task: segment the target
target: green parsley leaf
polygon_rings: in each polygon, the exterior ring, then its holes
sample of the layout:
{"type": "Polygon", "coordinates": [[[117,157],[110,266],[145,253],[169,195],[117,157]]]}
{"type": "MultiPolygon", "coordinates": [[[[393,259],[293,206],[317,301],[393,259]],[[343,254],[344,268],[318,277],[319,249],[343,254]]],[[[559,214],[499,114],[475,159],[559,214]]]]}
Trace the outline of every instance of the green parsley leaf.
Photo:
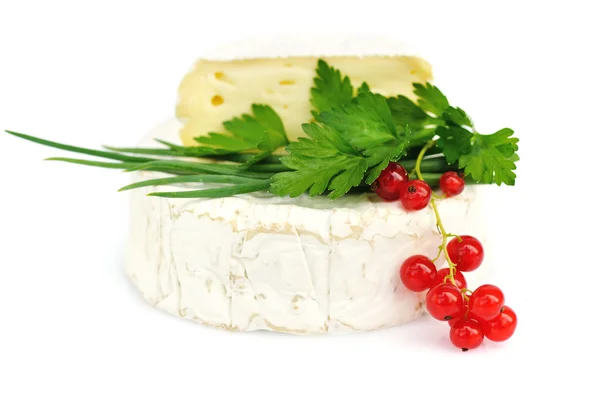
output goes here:
{"type": "Polygon", "coordinates": [[[458,107],[448,107],[444,112],[442,116],[444,120],[450,124],[453,124],[459,126],[464,126],[473,127],[473,123],[465,111],[458,107]]]}
{"type": "Polygon", "coordinates": [[[426,85],[416,83],[413,85],[415,89],[414,93],[419,97],[418,104],[424,111],[429,112],[436,116],[440,117],[449,106],[449,102],[445,96],[437,87],[430,84],[431,83],[426,83],[426,85]]]}
{"type": "Polygon", "coordinates": [[[391,110],[394,121],[398,130],[402,131],[405,126],[409,127],[411,131],[410,142],[410,147],[419,147],[435,137],[437,126],[444,126],[448,123],[441,117],[444,113],[442,110],[448,109],[448,101],[438,88],[429,84],[425,86],[416,83],[413,84],[415,93],[418,97],[418,105],[408,98],[402,95],[395,97],[388,98],[388,104],[391,110]]]}
{"type": "Polygon", "coordinates": [[[373,166],[365,178],[365,182],[369,184],[373,183],[379,176],[382,171],[386,168],[390,161],[396,161],[406,154],[406,149],[408,145],[410,135],[410,131],[408,127],[406,127],[407,134],[402,136],[402,139],[391,141],[387,145],[374,147],[364,151],[364,155],[368,157],[367,161],[369,167],[373,166]]]}
{"type": "Polygon", "coordinates": [[[223,125],[230,134],[222,133],[210,133],[206,136],[197,137],[195,140],[200,143],[211,147],[235,153],[249,151],[258,151],[260,152],[247,161],[245,165],[251,165],[267,157],[277,149],[286,145],[289,143],[283,124],[280,118],[277,114],[270,106],[264,105],[253,104],[252,109],[253,115],[244,114],[240,117],[224,122],[223,125]]]}
{"type": "Polygon", "coordinates": [[[459,161],[459,167],[465,171],[465,174],[472,176],[474,180],[480,183],[490,184],[495,183],[498,185],[504,184],[511,185],[515,185],[516,174],[513,172],[516,168],[515,162],[519,159],[515,152],[518,150],[517,144],[519,140],[511,135],[514,133],[512,129],[504,128],[491,135],[483,135],[475,132],[472,142],[472,145],[469,152],[460,156],[459,161]]]}
{"type": "Polygon", "coordinates": [[[317,121],[332,127],[341,133],[348,141],[352,147],[358,149],[367,159],[369,168],[376,167],[367,174],[366,183],[371,184],[390,161],[394,161],[404,155],[409,136],[406,126],[400,133],[397,128],[386,99],[381,95],[363,91],[352,103],[342,109],[331,112],[324,112],[317,117],[317,121]]]}
{"type": "Polygon", "coordinates": [[[416,104],[404,96],[387,99],[396,125],[407,124],[413,132],[410,136],[410,147],[422,146],[426,142],[437,137],[436,144],[442,151],[448,164],[459,162],[459,166],[476,181],[488,184],[492,183],[514,185],[516,176],[513,171],[516,167],[515,163],[518,159],[516,152],[518,139],[512,137],[513,131],[509,129],[503,129],[491,135],[482,135],[475,132],[473,122],[464,110],[458,107],[450,106],[446,96],[435,86],[428,83],[424,85],[416,83],[413,89],[418,99],[416,104]]]}
{"type": "Polygon", "coordinates": [[[317,122],[303,125],[303,130],[309,137],[290,144],[287,148],[290,155],[281,159],[283,164],[294,171],[284,172],[274,175],[271,192],[280,196],[289,195],[293,197],[308,191],[310,196],[319,195],[329,189],[331,199],[338,198],[363,181],[371,185],[390,161],[397,160],[404,154],[408,141],[408,135],[399,133],[395,126],[387,101],[383,96],[363,90],[361,94],[349,104],[341,108],[336,108],[318,115],[317,122]]]}
{"type": "Polygon", "coordinates": [[[462,154],[467,154],[471,148],[471,140],[473,133],[459,126],[454,126],[446,127],[442,126],[437,128],[436,133],[439,137],[436,143],[439,148],[442,149],[444,156],[449,164],[456,162],[462,154]]]}
{"type": "Polygon", "coordinates": [[[249,115],[242,115],[242,116],[223,123],[224,127],[231,134],[217,133],[210,132],[205,136],[196,137],[195,140],[199,143],[214,147],[225,149],[234,152],[241,152],[256,149],[258,145],[263,139],[264,129],[256,119],[249,115]]]}
{"type": "Polygon", "coordinates": [[[317,116],[317,121],[332,127],[341,133],[353,147],[362,150],[376,146],[398,138],[398,136],[390,109],[387,104],[386,100],[383,96],[369,92],[358,96],[353,103],[342,108],[322,113],[317,116]]]}
{"type": "Polygon", "coordinates": [[[402,131],[407,125],[412,132],[417,132],[432,124],[437,124],[436,119],[431,117],[408,98],[404,96],[400,96],[387,99],[388,104],[397,130],[402,131]]]}
{"type": "Polygon", "coordinates": [[[370,88],[366,82],[362,82],[364,83],[358,88],[358,95],[365,94],[369,93],[371,91],[370,88]]]}
{"type": "Polygon", "coordinates": [[[351,102],[353,98],[353,88],[348,76],[342,78],[340,71],[328,65],[325,61],[320,59],[317,65],[317,75],[314,79],[314,86],[311,90],[311,97],[310,101],[314,109],[312,114],[315,116],[322,112],[341,107],[351,102]]]}
{"type": "Polygon", "coordinates": [[[350,145],[338,131],[331,127],[314,123],[302,125],[304,132],[311,138],[302,138],[297,142],[291,142],[287,149],[290,155],[282,158],[283,164],[295,171],[278,173],[274,176],[270,191],[276,195],[296,197],[307,191],[310,196],[321,195],[326,189],[333,190],[329,195],[332,199],[337,198],[347,193],[351,187],[359,185],[367,169],[367,161],[354,149],[350,145]]]}

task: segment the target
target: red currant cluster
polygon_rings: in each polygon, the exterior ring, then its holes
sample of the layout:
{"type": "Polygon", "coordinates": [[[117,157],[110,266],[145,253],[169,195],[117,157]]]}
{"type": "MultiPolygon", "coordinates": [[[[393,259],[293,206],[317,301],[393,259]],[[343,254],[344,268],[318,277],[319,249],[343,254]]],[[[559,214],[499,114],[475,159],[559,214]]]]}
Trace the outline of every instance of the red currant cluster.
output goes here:
{"type": "MultiPolygon", "coordinates": [[[[378,196],[387,201],[393,201],[400,200],[405,209],[412,211],[416,211],[424,209],[429,203],[432,195],[432,191],[429,185],[424,181],[419,179],[409,180],[408,174],[405,168],[397,163],[391,162],[380,174],[374,185],[374,189],[378,196]]],[[[458,195],[463,191],[465,182],[456,172],[450,171],[443,174],[440,179],[440,189],[449,197],[458,195]]]]}
{"type": "Polygon", "coordinates": [[[485,337],[496,342],[504,341],[511,337],[516,328],[517,318],[513,310],[504,304],[504,295],[498,287],[487,284],[479,287],[471,293],[467,288],[466,280],[462,272],[469,272],[478,268],[482,263],[484,253],[482,245],[476,238],[467,235],[454,237],[446,247],[449,258],[455,265],[456,269],[452,275],[450,267],[437,271],[431,259],[421,255],[414,255],[404,261],[400,269],[400,279],[407,288],[418,293],[429,289],[426,298],[426,307],[430,315],[436,319],[449,322],[450,327],[450,339],[453,344],[464,351],[478,347],[485,337]]]}
{"type": "MultiPolygon", "coordinates": [[[[414,255],[405,260],[400,268],[400,278],[407,289],[416,292],[428,291],[426,297],[426,307],[430,315],[436,319],[449,322],[450,328],[450,339],[453,344],[464,351],[478,347],[483,341],[484,337],[497,342],[504,341],[511,337],[516,329],[517,319],[516,315],[510,307],[504,305],[504,295],[498,287],[489,284],[483,285],[473,291],[467,290],[467,283],[463,273],[475,270],[483,263],[484,251],[480,241],[474,237],[466,235],[458,236],[446,233],[442,223],[429,185],[423,180],[409,180],[407,172],[401,165],[392,162],[379,176],[375,190],[379,196],[387,200],[399,200],[407,210],[420,210],[431,204],[435,213],[437,225],[443,240],[437,256],[433,259],[423,255],[414,255]],[[443,252],[449,267],[437,271],[434,261],[438,259],[443,252]],[[448,237],[453,237],[448,243],[448,237]]],[[[447,198],[460,194],[464,188],[464,180],[455,172],[445,172],[440,179],[440,187],[447,198]]],[[[421,176],[417,165],[417,176],[421,176]]]]}

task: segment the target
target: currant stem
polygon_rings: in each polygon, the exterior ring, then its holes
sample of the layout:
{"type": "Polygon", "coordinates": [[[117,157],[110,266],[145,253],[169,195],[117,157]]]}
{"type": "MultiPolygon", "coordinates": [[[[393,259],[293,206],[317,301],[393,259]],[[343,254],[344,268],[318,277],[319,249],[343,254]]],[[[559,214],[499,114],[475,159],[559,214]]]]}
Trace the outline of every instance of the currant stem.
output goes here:
{"type": "Polygon", "coordinates": [[[432,259],[433,264],[434,263],[438,260],[441,255],[443,251],[443,247],[441,244],[438,248],[438,252],[435,258],[432,259]]]}
{"type": "Polygon", "coordinates": [[[436,203],[435,204],[435,199],[431,198],[431,205],[434,211],[436,219],[436,222],[441,232],[442,236],[442,240],[443,252],[448,263],[449,267],[449,272],[450,280],[453,285],[457,285],[454,278],[456,270],[456,266],[451,260],[447,248],[448,235],[443,226],[436,203]]]}
{"type": "MultiPolygon", "coordinates": [[[[451,260],[447,248],[448,237],[452,235],[447,233],[442,223],[434,197],[431,197],[430,202],[436,218],[436,225],[442,236],[441,252],[443,252],[449,267],[449,273],[448,275],[449,279],[453,285],[457,286],[454,276],[456,272],[456,265],[451,260]]],[[[435,145],[435,141],[431,140],[423,147],[416,160],[415,171],[419,180],[424,180],[420,170],[421,164],[427,150],[435,145]]],[[[435,260],[439,259],[440,253],[438,255],[435,260]]]]}

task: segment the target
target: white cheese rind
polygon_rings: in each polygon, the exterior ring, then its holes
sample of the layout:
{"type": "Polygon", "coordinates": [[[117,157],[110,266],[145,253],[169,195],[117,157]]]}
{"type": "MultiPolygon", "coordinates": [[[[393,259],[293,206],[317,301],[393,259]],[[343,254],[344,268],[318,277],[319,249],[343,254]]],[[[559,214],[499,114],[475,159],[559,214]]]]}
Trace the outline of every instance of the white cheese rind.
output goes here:
{"type": "MultiPolygon", "coordinates": [[[[128,275],[150,303],[167,312],[208,325],[233,330],[247,331],[260,329],[296,333],[339,333],[370,330],[398,325],[411,321],[422,314],[424,293],[418,294],[407,291],[400,282],[398,271],[403,260],[414,254],[435,255],[441,239],[435,227],[435,219],[431,209],[408,213],[397,203],[384,203],[371,194],[347,196],[333,202],[325,198],[280,198],[266,194],[199,200],[169,199],[145,196],[148,192],[160,190],[171,191],[185,187],[140,188],[131,193],[132,225],[126,265],[128,275]]],[[[452,232],[475,235],[486,244],[481,205],[476,188],[469,186],[460,197],[438,201],[446,228],[452,232]]],[[[169,121],[150,133],[143,145],[150,145],[152,138],[175,139],[179,127],[178,121],[169,121]]],[[[471,285],[488,270],[482,267],[467,277],[471,285]]],[[[138,172],[135,179],[143,180],[159,176],[151,172],[138,172]]]]}
{"type": "Polygon", "coordinates": [[[259,37],[252,37],[222,44],[202,55],[202,59],[217,61],[227,61],[244,59],[294,57],[350,56],[358,56],[362,57],[373,56],[421,55],[407,43],[386,36],[367,34],[357,34],[339,33],[331,34],[302,32],[302,35],[294,34],[270,35],[259,37]]]}

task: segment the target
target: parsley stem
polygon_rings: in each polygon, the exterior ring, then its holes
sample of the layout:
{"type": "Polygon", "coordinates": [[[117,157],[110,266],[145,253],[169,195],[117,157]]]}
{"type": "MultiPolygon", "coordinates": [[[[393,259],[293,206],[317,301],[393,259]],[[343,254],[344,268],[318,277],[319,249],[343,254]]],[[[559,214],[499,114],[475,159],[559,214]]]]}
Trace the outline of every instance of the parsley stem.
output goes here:
{"type": "Polygon", "coordinates": [[[415,169],[417,176],[420,180],[424,180],[422,175],[421,172],[421,164],[423,161],[424,156],[427,150],[431,148],[435,143],[434,141],[429,141],[421,150],[416,160],[415,165],[415,169]]]}
{"type": "MultiPolygon", "coordinates": [[[[436,220],[436,224],[442,237],[441,251],[440,251],[435,259],[437,259],[443,250],[444,255],[449,266],[449,279],[452,284],[456,286],[456,282],[454,277],[456,272],[456,265],[451,260],[447,248],[448,237],[452,235],[447,233],[444,227],[437,207],[435,198],[431,197],[430,203],[434,212],[436,220]]],[[[435,143],[435,141],[431,140],[422,148],[416,161],[415,170],[417,175],[420,180],[424,180],[423,175],[421,172],[421,164],[425,154],[435,143]]]]}

